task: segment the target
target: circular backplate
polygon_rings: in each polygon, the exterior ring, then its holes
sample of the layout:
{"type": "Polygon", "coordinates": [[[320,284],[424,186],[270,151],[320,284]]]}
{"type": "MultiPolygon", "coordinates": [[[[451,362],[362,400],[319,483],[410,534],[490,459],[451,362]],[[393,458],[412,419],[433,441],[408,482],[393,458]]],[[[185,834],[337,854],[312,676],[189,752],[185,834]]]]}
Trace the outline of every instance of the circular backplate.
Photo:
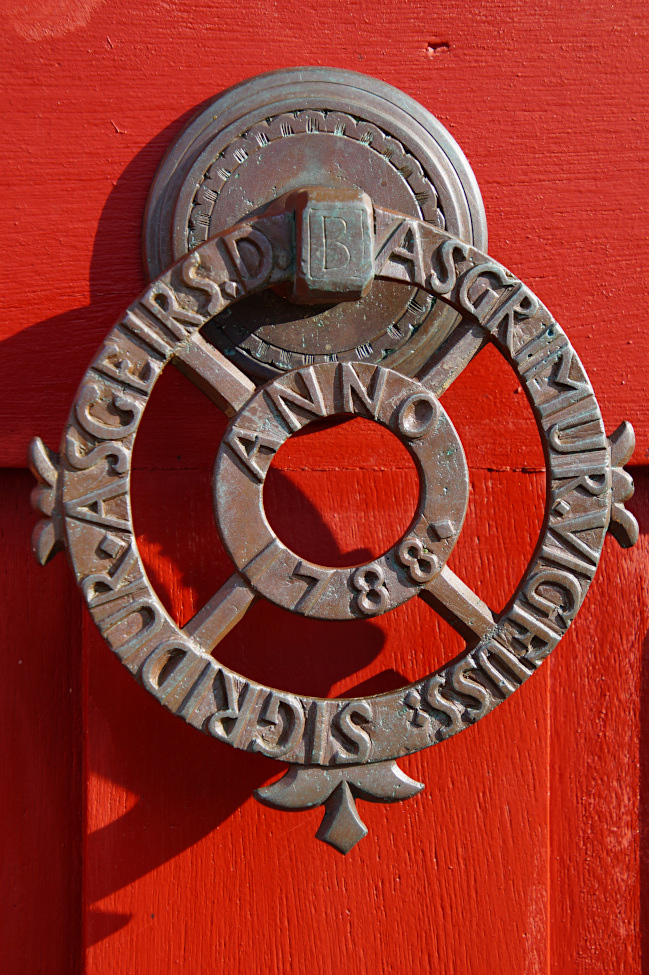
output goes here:
{"type": "MultiPolygon", "coordinates": [[[[361,188],[378,205],[430,222],[482,250],[487,250],[486,217],[477,183],[465,156],[447,130],[419,104],[390,85],[357,73],[329,68],[296,68],[258,76],[227,90],[201,110],[169,149],[153,182],[145,215],[144,260],[151,279],[210,236],[255,213],[279,195],[306,185],[361,188]]],[[[365,299],[328,306],[297,306],[275,290],[250,297],[213,319],[202,333],[248,374],[261,381],[314,362],[363,360],[384,365],[412,376],[455,327],[458,313],[417,289],[376,281],[365,299]]]]}

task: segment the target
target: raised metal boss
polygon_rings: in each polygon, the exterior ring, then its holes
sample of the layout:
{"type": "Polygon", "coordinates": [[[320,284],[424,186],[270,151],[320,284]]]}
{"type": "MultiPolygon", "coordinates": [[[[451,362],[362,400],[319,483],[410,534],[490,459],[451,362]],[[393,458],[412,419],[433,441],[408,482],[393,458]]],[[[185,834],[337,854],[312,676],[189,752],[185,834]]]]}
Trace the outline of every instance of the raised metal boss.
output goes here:
{"type": "MultiPolygon", "coordinates": [[[[593,578],[608,529],[624,547],[636,543],[638,525],[623,505],[633,492],[632,478],[622,469],[634,449],[633,430],[626,421],[608,438],[590,383],[565,334],[533,293],[504,267],[442,225],[377,203],[362,186],[330,178],[327,185],[302,185],[256,207],[255,215],[198,242],[153,281],[114,326],[92,362],[75,398],[58,455],[34,439],[29,458],[39,482],[33,501],[45,516],[34,530],[34,552],[42,564],[65,546],[90,612],[112,650],[150,693],[184,720],[219,740],[290,764],[284,778],[255,794],[263,803],[291,810],[326,806],[318,837],[345,853],[366,834],[354,799],[389,802],[410,797],[424,788],[400,771],[396,759],[444,740],[474,723],[513,693],[551,652],[572,622],[593,578]],[[214,508],[220,535],[237,571],[183,629],[169,617],[147,578],[135,541],[129,499],[129,478],[135,435],[153,385],[168,362],[177,365],[232,417],[215,461],[214,508]],[[532,406],[546,455],[547,497],[543,529],[534,556],[505,612],[497,616],[445,565],[465,521],[469,477],[461,442],[438,398],[486,342],[492,342],[512,366],[532,406]],[[390,429],[411,452],[420,476],[420,501],[407,534],[379,559],[351,568],[323,567],[297,556],[276,536],[263,511],[263,483],[274,454],[287,439],[314,419],[343,414],[361,415],[390,429]],[[350,621],[379,615],[418,596],[467,637],[467,649],[450,663],[405,688],[368,698],[326,700],[278,691],[227,669],[212,652],[259,595],[303,616],[350,621]],[[300,307],[330,305],[337,311],[320,325],[344,346],[333,352],[292,352],[290,364],[263,360],[268,381],[259,388],[239,368],[263,341],[249,328],[243,345],[223,354],[213,333],[230,327],[226,311],[273,287],[297,318],[300,307]],[[425,295],[429,327],[422,344],[427,356],[414,379],[389,365],[404,366],[409,340],[422,353],[416,327],[385,345],[391,326],[379,317],[380,348],[359,359],[352,335],[359,305],[371,298],[377,282],[389,282],[390,294],[425,295]]],[[[244,131],[246,141],[265,150],[264,127],[277,125],[288,151],[308,159],[308,146],[290,148],[295,126],[277,117],[303,93],[306,135],[322,134],[315,122],[328,118],[332,136],[340,125],[317,70],[275,74],[275,115],[264,100],[265,121],[244,131]]],[[[230,172],[194,123],[200,163],[190,154],[183,178],[195,181],[193,201],[205,199],[205,182],[213,167],[230,172]]],[[[365,84],[361,99],[377,89],[385,99],[387,86],[342,71],[340,87],[365,84]]],[[[365,139],[358,105],[354,119],[363,153],[375,140],[370,120],[365,139]]],[[[159,176],[148,215],[160,228],[159,176]]],[[[399,93],[392,95],[401,112],[411,103],[399,93]]],[[[181,198],[187,186],[177,179],[176,191],[181,198]]],[[[248,127],[249,92],[242,123],[248,127]]],[[[475,213],[477,187],[470,183],[475,213]]]]}

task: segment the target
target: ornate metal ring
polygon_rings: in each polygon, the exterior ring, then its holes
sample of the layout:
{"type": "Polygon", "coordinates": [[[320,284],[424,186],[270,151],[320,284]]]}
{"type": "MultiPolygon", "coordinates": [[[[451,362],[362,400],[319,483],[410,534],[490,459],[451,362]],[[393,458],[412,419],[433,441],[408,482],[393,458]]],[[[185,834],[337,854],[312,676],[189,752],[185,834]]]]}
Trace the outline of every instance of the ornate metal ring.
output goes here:
{"type": "Polygon", "coordinates": [[[632,481],[621,469],[633,450],[633,430],[626,422],[608,439],[591,385],[564,332],[533,293],[503,266],[435,225],[373,206],[364,193],[332,194],[315,189],[291,195],[257,216],[205,241],[150,284],[109,333],[80,384],[57,456],[35,439],[30,456],[39,480],[36,502],[46,517],[35,529],[34,550],[42,564],[65,545],[90,612],[106,641],[130,672],[168,709],[217,740],[290,763],[285,778],[257,794],[263,801],[288,808],[327,805],[320,836],[344,852],[366,833],[354,805],[355,796],[390,802],[421,790],[394,764],[397,758],[445,740],[485,716],[531,676],[569,628],[594,576],[607,529],[625,546],[634,543],[638,527],[622,503],[632,492],[632,481]],[[237,571],[183,629],[166,612],[149,581],[135,541],[129,499],[131,457],[138,426],[156,379],[173,358],[233,417],[216,459],[214,486],[217,524],[237,571]],[[320,416],[355,413],[385,425],[407,445],[418,465],[423,486],[415,519],[402,539],[378,560],[346,570],[319,566],[299,558],[279,540],[265,519],[261,486],[274,454],[288,436],[320,416]],[[507,608],[497,617],[445,564],[463,524],[469,483],[461,443],[438,398],[485,343],[490,341],[510,362],[533,408],[547,459],[547,503],[541,536],[531,562],[507,608]],[[253,292],[293,281],[294,296],[359,296],[375,277],[421,289],[458,311],[463,321],[413,380],[375,363],[308,362],[256,389],[254,384],[201,336],[201,328],[228,305],[253,292]],[[287,693],[261,685],[220,665],[212,652],[258,596],[264,596],[301,615],[346,620],[378,615],[418,595],[467,636],[467,649],[444,666],[404,688],[368,698],[326,700],[287,693]]]}

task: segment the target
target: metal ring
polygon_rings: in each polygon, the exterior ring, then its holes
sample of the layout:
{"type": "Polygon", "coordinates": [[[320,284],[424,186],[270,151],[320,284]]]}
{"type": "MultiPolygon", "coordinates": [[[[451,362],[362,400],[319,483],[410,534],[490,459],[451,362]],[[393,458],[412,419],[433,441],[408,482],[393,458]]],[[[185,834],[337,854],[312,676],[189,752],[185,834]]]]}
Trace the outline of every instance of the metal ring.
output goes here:
{"type": "MultiPolygon", "coordinates": [[[[437,396],[488,339],[509,360],[532,405],[547,459],[547,502],[544,524],[534,556],[512,600],[498,618],[446,568],[421,587],[422,598],[463,625],[472,638],[464,654],[408,687],[367,699],[327,700],[284,693],[258,684],[218,664],[209,652],[255,598],[253,589],[238,572],[183,630],[165,612],[148,579],[137,549],[129,505],[130,460],[139,421],[161,369],[174,357],[199,375],[234,412],[244,407],[255,389],[252,383],[200,338],[200,328],[215,312],[247,293],[289,280],[293,214],[263,217],[209,240],[154,281],[112,329],[82,380],[62,439],[60,461],[35,447],[45,498],[40,508],[51,515],[36,531],[42,560],[62,544],[61,524],[74,571],[94,620],[116,655],[156,698],[189,723],[223,741],[296,764],[332,766],[384,762],[434,744],[470,726],[513,693],[531,675],[568,629],[592,581],[613,509],[620,525],[620,496],[611,494],[611,448],[590,383],[568,339],[541,302],[501,264],[438,228],[410,218],[376,210],[377,220],[386,230],[374,258],[376,275],[425,288],[464,316],[464,323],[420,373],[419,382],[437,396]],[[242,232],[259,234],[267,243],[268,262],[260,273],[246,275],[234,257],[242,232]]],[[[617,449],[617,467],[628,452],[617,449]]]]}

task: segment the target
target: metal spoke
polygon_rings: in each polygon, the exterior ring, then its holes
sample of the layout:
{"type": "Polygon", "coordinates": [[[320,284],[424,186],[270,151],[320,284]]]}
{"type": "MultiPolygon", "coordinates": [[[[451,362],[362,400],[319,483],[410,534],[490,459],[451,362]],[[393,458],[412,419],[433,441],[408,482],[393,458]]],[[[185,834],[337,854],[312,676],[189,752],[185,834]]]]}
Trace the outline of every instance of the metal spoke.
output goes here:
{"type": "Polygon", "coordinates": [[[463,320],[456,327],[439,349],[433,354],[417,376],[418,380],[435,395],[439,397],[445,392],[479,351],[487,344],[488,339],[483,330],[476,324],[463,320]]]}
{"type": "Polygon", "coordinates": [[[197,331],[187,342],[176,351],[173,361],[177,368],[228,415],[232,416],[244,406],[256,389],[255,384],[220,352],[206,341],[197,331]]]}
{"type": "Polygon", "coordinates": [[[447,566],[421,590],[420,595],[430,606],[464,638],[474,642],[476,637],[481,639],[489,634],[496,627],[497,619],[487,605],[457,576],[447,566]]]}
{"type": "Polygon", "coordinates": [[[256,595],[244,578],[235,572],[227,581],[194,617],[183,627],[183,633],[197,641],[204,652],[211,652],[218,644],[243,617],[254,600],[256,595]]]}

